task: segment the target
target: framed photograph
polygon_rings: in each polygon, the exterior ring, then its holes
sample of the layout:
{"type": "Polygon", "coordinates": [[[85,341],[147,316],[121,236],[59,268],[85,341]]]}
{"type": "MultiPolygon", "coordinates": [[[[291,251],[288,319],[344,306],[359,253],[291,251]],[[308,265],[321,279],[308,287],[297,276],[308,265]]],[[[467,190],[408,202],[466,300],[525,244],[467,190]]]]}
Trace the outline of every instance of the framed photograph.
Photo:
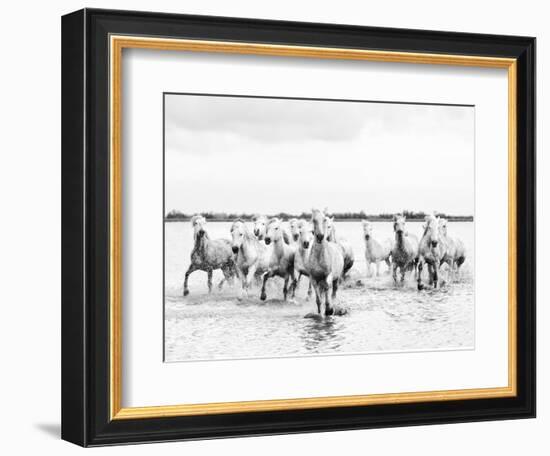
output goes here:
{"type": "Polygon", "coordinates": [[[62,17],[62,438],[83,446],[535,417],[535,38],[136,12],[85,9],[62,17]]]}

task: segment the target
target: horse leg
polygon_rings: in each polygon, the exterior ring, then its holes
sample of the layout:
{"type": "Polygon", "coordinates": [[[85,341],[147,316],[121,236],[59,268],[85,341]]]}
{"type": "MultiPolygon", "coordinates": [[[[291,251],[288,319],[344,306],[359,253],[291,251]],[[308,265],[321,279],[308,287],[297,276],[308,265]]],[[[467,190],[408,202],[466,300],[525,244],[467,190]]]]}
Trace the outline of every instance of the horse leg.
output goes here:
{"type": "Polygon", "coordinates": [[[454,282],[457,281],[457,270],[454,259],[453,261],[452,259],[450,262],[450,267],[452,270],[452,283],[456,283],[454,282]]]}
{"type": "Polygon", "coordinates": [[[391,262],[388,256],[385,260],[385,262],[387,266],[387,271],[388,275],[391,271],[391,262]]]}
{"type": "Polygon", "coordinates": [[[320,288],[318,283],[312,279],[310,277],[310,281],[312,284],[313,288],[315,292],[317,308],[318,308],[318,314],[321,314],[321,303],[320,288]]]}
{"type": "Polygon", "coordinates": [[[298,286],[298,280],[300,280],[296,278],[296,272],[294,268],[291,268],[290,273],[291,284],[292,294],[291,298],[294,299],[297,286],[298,286]]]}
{"type": "Polygon", "coordinates": [[[433,283],[434,289],[436,289],[438,284],[438,278],[439,266],[440,266],[438,261],[436,261],[433,266],[433,283]]]}
{"type": "MultiPolygon", "coordinates": [[[[329,274],[322,284],[323,290],[324,288],[325,300],[325,316],[329,316],[333,314],[334,312],[331,301],[330,295],[329,284],[333,283],[333,280],[330,274],[329,274]]],[[[333,279],[336,280],[338,279],[333,279]]]]}
{"type": "Polygon", "coordinates": [[[401,267],[401,273],[400,284],[402,285],[404,284],[406,271],[408,270],[409,266],[410,265],[405,265],[407,266],[401,267]]]}
{"type": "Polygon", "coordinates": [[[339,279],[337,278],[332,280],[332,300],[335,300],[336,298],[339,283],[339,279]]]}
{"type": "Polygon", "coordinates": [[[257,268],[256,264],[250,267],[249,267],[245,282],[245,288],[246,294],[248,297],[248,290],[256,273],[257,268]]]}
{"type": "Polygon", "coordinates": [[[240,293],[238,299],[241,300],[243,299],[245,289],[246,277],[246,276],[242,270],[243,269],[237,268],[237,273],[238,277],[241,282],[241,288],[240,293]]]}
{"type": "Polygon", "coordinates": [[[221,268],[223,275],[223,277],[218,284],[218,290],[221,291],[225,283],[232,283],[233,279],[231,271],[231,268],[227,265],[225,265],[221,267],[221,268]]]}
{"type": "Polygon", "coordinates": [[[380,273],[380,263],[378,260],[376,263],[376,277],[379,277],[380,273]]]}
{"type": "Polygon", "coordinates": [[[273,277],[274,273],[270,270],[263,274],[263,281],[261,290],[260,299],[265,301],[267,297],[266,295],[266,291],[265,290],[266,284],[269,278],[273,277]]]}
{"type": "Polygon", "coordinates": [[[294,280],[293,284],[292,295],[292,299],[296,298],[295,297],[296,290],[298,286],[302,276],[302,274],[303,273],[299,272],[297,279],[294,280]]]}
{"type": "Polygon", "coordinates": [[[432,284],[433,286],[433,265],[429,263],[428,264],[428,279],[430,287],[432,284]]]}
{"type": "MultiPolygon", "coordinates": [[[[287,299],[288,291],[289,275],[286,275],[284,278],[283,293],[284,301],[288,300],[287,299]]],[[[292,284],[291,285],[292,287],[292,284]]]]}
{"type": "Polygon", "coordinates": [[[422,290],[423,288],[422,279],[421,279],[423,267],[423,261],[421,260],[419,260],[417,266],[417,288],[418,290],[422,290]]]}
{"type": "Polygon", "coordinates": [[[212,283],[213,271],[212,269],[208,269],[207,272],[207,282],[209,293],[209,295],[212,291],[212,283]]]}
{"type": "Polygon", "coordinates": [[[394,260],[394,262],[392,262],[392,276],[395,284],[397,284],[397,264],[394,260]]]}
{"type": "Polygon", "coordinates": [[[188,279],[190,274],[198,269],[198,267],[192,263],[189,267],[185,274],[185,276],[183,288],[183,296],[187,296],[189,294],[188,283],[188,279]]]}
{"type": "Polygon", "coordinates": [[[308,289],[307,296],[306,300],[310,301],[308,300],[311,298],[312,290],[312,280],[313,279],[309,278],[309,284],[308,289]]]}
{"type": "Polygon", "coordinates": [[[447,282],[452,284],[453,282],[454,284],[454,268],[453,261],[451,260],[447,260],[446,263],[448,267],[447,282]]]}

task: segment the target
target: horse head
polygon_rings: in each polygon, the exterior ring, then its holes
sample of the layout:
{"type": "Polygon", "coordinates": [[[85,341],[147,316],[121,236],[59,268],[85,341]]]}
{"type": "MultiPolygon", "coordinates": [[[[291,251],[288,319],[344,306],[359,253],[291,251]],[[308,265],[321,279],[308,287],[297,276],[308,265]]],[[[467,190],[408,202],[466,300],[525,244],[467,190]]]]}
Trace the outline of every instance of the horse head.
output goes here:
{"type": "Polygon", "coordinates": [[[201,237],[205,232],[206,219],[202,215],[198,214],[192,217],[190,221],[194,231],[194,235],[195,239],[201,237]]]}
{"type": "Polygon", "coordinates": [[[439,218],[439,228],[440,232],[443,236],[447,236],[447,230],[448,220],[443,218],[439,218]]]}
{"type": "Polygon", "coordinates": [[[289,220],[290,235],[295,242],[298,241],[300,233],[299,220],[295,218],[293,218],[289,220]]]}
{"type": "Polygon", "coordinates": [[[334,217],[327,216],[325,212],[325,217],[327,228],[327,240],[334,242],[336,242],[336,234],[335,230],[334,217]]]}
{"type": "Polygon", "coordinates": [[[367,240],[369,240],[372,235],[372,226],[370,222],[366,220],[362,220],[362,224],[365,238],[367,240]]]}
{"type": "Polygon", "coordinates": [[[257,239],[262,240],[265,238],[267,229],[267,218],[262,215],[258,215],[254,217],[253,221],[254,223],[253,232],[257,239]]]}
{"type": "Polygon", "coordinates": [[[300,244],[304,249],[308,249],[312,243],[313,237],[314,232],[312,227],[308,222],[302,221],[299,225],[299,240],[300,244]]]}
{"type": "Polygon", "coordinates": [[[230,230],[232,238],[232,250],[234,254],[238,253],[239,249],[242,245],[247,231],[246,227],[243,221],[238,219],[233,222],[230,230]]]}
{"type": "Polygon", "coordinates": [[[328,224],[330,219],[322,212],[316,209],[312,209],[312,218],[313,230],[316,241],[320,243],[327,239],[330,234],[329,228],[328,224]]]}
{"type": "Polygon", "coordinates": [[[276,242],[281,240],[283,236],[283,232],[281,224],[281,220],[277,218],[273,218],[268,222],[265,238],[265,242],[268,246],[272,241],[276,242]]]}
{"type": "Polygon", "coordinates": [[[439,242],[439,229],[438,218],[435,217],[435,215],[429,215],[425,217],[425,227],[424,236],[426,240],[431,248],[436,248],[439,242]]]}
{"type": "Polygon", "coordinates": [[[406,216],[400,215],[394,215],[393,223],[393,227],[395,234],[397,240],[401,240],[405,232],[405,230],[406,216]]]}

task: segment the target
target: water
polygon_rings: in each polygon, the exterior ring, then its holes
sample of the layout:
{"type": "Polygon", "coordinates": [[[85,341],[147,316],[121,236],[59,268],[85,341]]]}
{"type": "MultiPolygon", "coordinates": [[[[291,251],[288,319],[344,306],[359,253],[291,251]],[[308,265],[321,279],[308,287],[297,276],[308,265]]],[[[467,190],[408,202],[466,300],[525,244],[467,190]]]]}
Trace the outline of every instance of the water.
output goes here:
{"type": "MultiPolygon", "coordinates": [[[[474,297],[473,276],[474,224],[470,222],[449,222],[449,234],[463,240],[467,250],[467,258],[457,283],[443,285],[442,289],[417,291],[414,279],[408,275],[404,287],[396,287],[384,264],[380,265],[380,277],[367,278],[362,229],[360,222],[336,222],[337,234],[351,242],[355,256],[355,263],[348,281],[340,288],[337,303],[350,310],[346,316],[322,318],[303,318],[316,310],[315,300],[306,301],[308,279],[303,277],[294,302],[282,302],[282,279],[273,279],[267,289],[268,299],[264,302],[259,299],[259,289],[253,288],[249,298],[238,301],[239,284],[207,295],[206,272],[196,271],[189,278],[190,295],[182,298],[182,284],[192,248],[192,230],[188,222],[171,222],[165,224],[165,358],[167,362],[197,360],[387,352],[422,350],[468,349],[474,347],[474,297]]],[[[230,223],[212,222],[206,225],[211,238],[229,237],[230,223]]],[[[374,222],[374,235],[375,239],[382,240],[392,235],[392,225],[388,222],[374,222]]],[[[420,235],[421,223],[411,222],[407,224],[409,231],[420,235]]],[[[222,277],[221,271],[214,271],[214,286],[222,277]]]]}

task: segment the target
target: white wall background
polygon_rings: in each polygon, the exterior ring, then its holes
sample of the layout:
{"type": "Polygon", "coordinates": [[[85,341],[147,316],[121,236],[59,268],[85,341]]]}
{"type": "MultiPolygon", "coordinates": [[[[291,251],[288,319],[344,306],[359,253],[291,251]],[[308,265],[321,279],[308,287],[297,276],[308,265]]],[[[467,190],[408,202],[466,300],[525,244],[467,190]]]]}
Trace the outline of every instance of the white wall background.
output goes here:
{"type": "MultiPolygon", "coordinates": [[[[165,0],[111,0],[65,1],[50,2],[10,2],[3,5],[1,26],[0,115],[0,151],[2,158],[0,169],[0,207],[2,215],[0,226],[0,301],[2,308],[0,323],[1,370],[0,381],[0,445],[4,454],[22,454],[37,451],[53,454],[69,454],[79,451],[77,447],[59,440],[60,412],[60,15],[84,7],[149,10],[184,13],[250,17],[486,33],[531,35],[538,37],[538,247],[541,260],[550,253],[548,241],[542,236],[550,229],[548,215],[542,208],[549,189],[541,177],[550,173],[550,162],[543,154],[544,119],[550,120],[549,95],[541,81],[550,79],[548,12],[544,1],[423,1],[361,2],[350,0],[334,2],[283,0],[264,2],[249,0],[188,0],[176,2],[165,0]]],[[[135,446],[94,450],[94,454],[148,454],[153,451],[159,454],[332,454],[344,451],[348,454],[464,455],[470,452],[477,454],[543,454],[550,446],[547,435],[550,424],[549,361],[550,337],[545,324],[550,315],[547,305],[550,297],[544,281],[550,271],[544,262],[540,261],[538,301],[538,419],[496,422],[239,439],[135,446]]]]}

